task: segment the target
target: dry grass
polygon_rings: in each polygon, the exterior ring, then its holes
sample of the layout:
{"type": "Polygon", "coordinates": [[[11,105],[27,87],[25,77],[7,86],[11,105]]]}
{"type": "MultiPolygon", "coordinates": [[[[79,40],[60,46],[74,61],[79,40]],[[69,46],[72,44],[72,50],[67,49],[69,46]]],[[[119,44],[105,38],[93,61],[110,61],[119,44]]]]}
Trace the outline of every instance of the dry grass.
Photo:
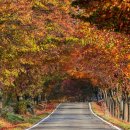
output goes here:
{"type": "Polygon", "coordinates": [[[103,118],[109,122],[110,122],[115,125],[123,129],[124,130],[130,130],[130,123],[126,122],[116,118],[112,117],[111,114],[105,111],[104,110],[101,106],[94,102],[92,103],[91,103],[93,111],[99,116],[103,118]]]}
{"type": "Polygon", "coordinates": [[[7,126],[11,127],[13,125],[4,119],[2,118],[0,118],[0,129],[1,130],[1,128],[7,126]]]}
{"type": "Polygon", "coordinates": [[[36,115],[28,115],[30,114],[24,115],[25,121],[23,123],[15,124],[9,122],[2,118],[0,118],[0,130],[25,130],[27,128],[31,127],[31,126],[39,121],[45,117],[50,113],[53,111],[57,104],[55,103],[49,103],[48,105],[47,103],[46,109],[43,109],[42,104],[36,109],[36,115]]]}

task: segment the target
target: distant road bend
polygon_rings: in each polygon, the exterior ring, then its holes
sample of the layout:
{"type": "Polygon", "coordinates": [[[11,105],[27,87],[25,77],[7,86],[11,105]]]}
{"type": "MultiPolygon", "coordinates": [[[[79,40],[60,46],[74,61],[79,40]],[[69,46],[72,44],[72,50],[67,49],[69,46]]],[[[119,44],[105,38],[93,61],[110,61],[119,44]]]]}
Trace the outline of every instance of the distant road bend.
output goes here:
{"type": "Polygon", "coordinates": [[[92,113],[89,108],[89,104],[87,103],[62,103],[50,117],[43,121],[33,127],[27,130],[117,130],[117,128],[115,128],[104,122],[92,114],[92,113]]]}

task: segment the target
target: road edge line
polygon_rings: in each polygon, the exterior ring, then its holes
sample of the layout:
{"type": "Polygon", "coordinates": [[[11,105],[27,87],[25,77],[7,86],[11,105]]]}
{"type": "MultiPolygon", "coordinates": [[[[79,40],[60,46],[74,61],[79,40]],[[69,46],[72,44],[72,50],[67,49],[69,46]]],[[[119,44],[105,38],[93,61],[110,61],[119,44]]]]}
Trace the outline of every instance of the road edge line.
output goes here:
{"type": "Polygon", "coordinates": [[[91,103],[89,103],[89,108],[92,114],[98,118],[112,127],[116,128],[118,130],[122,130],[122,129],[118,127],[115,125],[114,125],[111,123],[102,118],[96,114],[95,114],[93,110],[92,111],[91,103]]]}
{"type": "Polygon", "coordinates": [[[24,130],[30,130],[35,127],[37,126],[42,122],[43,122],[51,116],[57,109],[61,104],[61,103],[58,105],[57,106],[48,116],[44,118],[40,121],[31,127],[24,130]]]}

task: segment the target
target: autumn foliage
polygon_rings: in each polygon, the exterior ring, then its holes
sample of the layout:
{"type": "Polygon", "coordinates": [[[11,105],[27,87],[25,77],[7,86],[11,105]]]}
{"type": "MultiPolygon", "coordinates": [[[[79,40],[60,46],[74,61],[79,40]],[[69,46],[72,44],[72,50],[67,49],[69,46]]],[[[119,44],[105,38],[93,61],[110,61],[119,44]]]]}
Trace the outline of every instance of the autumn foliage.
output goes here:
{"type": "MultiPolygon", "coordinates": [[[[79,79],[90,80],[93,85],[91,86],[97,86],[104,96],[104,100],[114,116],[128,121],[130,119],[127,115],[124,110],[128,111],[128,106],[130,95],[130,44],[129,46],[130,40],[129,34],[130,28],[130,7],[129,0],[119,1],[121,0],[106,0],[102,1],[98,0],[73,0],[75,1],[67,0],[24,0],[8,1],[0,1],[0,83],[1,95],[5,103],[10,98],[11,98],[10,102],[15,101],[19,103],[21,96],[24,101],[28,97],[32,99],[37,99],[38,97],[45,98],[45,92],[52,98],[55,97],[53,93],[58,93],[60,97],[62,96],[60,87],[67,80],[71,80],[72,76],[75,80],[79,79]],[[121,108],[122,101],[124,104],[124,108],[121,108]],[[118,112],[115,112],[115,108],[118,108],[118,112]],[[119,112],[121,109],[123,113],[119,112]]],[[[77,87],[76,92],[79,91],[77,87]]]]}

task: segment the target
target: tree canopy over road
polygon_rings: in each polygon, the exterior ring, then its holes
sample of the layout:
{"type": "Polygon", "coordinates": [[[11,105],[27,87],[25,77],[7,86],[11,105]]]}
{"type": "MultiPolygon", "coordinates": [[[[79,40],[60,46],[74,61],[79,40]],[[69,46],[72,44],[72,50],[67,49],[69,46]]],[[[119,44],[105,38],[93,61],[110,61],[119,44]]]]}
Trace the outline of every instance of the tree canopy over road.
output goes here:
{"type": "MultiPolygon", "coordinates": [[[[13,102],[17,103],[13,106],[16,113],[26,113],[26,105],[25,100],[44,98],[46,93],[49,98],[61,98],[64,94],[65,87],[67,83],[72,81],[72,79],[79,83],[81,81],[87,84],[89,82],[91,87],[97,88],[103,94],[104,100],[108,108],[112,115],[127,121],[130,121],[129,111],[130,109],[129,102],[130,104],[130,5],[129,0],[72,0],[6,0],[0,0],[0,90],[0,94],[4,106],[9,105],[13,102]],[[21,104],[24,104],[25,110],[21,109],[21,104]]],[[[70,89],[75,89],[75,86],[70,89]]],[[[65,88],[69,90],[69,87],[65,88]]],[[[76,91],[78,90],[76,86],[76,91]]]]}

